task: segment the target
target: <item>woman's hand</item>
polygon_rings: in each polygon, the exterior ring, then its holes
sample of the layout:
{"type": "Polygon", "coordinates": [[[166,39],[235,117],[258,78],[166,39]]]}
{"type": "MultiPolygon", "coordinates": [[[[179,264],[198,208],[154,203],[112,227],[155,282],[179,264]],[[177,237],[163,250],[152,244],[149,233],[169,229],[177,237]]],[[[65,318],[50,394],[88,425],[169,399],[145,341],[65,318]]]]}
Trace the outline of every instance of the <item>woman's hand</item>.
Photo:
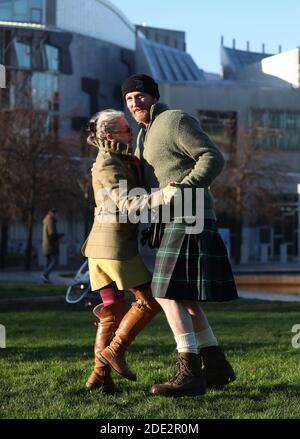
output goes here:
{"type": "Polygon", "coordinates": [[[170,182],[166,187],[162,189],[163,194],[164,198],[164,203],[167,204],[171,202],[176,195],[176,194],[180,192],[180,191],[176,185],[176,182],[170,182]]]}
{"type": "Polygon", "coordinates": [[[91,170],[91,171],[92,176],[95,169],[96,163],[97,162],[94,162],[92,167],[91,170]]]}

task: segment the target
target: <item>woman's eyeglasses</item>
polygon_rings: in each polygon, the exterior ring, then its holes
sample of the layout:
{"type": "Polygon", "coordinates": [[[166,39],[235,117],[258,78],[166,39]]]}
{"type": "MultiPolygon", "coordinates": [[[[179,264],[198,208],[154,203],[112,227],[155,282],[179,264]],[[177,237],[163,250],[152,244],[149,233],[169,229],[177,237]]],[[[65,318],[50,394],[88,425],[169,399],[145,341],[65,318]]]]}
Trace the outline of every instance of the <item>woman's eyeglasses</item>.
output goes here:
{"type": "Polygon", "coordinates": [[[111,132],[118,133],[131,133],[132,131],[133,130],[129,127],[126,128],[118,130],[114,130],[111,132]]]}

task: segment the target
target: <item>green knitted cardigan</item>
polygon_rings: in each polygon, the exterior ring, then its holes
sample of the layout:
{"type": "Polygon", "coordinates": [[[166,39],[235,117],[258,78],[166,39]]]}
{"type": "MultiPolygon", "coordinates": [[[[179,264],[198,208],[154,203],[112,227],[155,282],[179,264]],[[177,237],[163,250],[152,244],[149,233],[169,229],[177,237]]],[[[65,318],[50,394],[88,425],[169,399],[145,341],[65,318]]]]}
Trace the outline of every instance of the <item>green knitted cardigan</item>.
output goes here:
{"type": "Polygon", "coordinates": [[[138,136],[136,154],[142,161],[143,178],[146,189],[150,192],[152,188],[163,188],[171,181],[176,181],[182,187],[204,188],[204,217],[208,219],[216,219],[214,208],[214,200],[209,188],[214,179],[219,175],[225,165],[223,156],[218,148],[201,128],[199,123],[196,119],[180,110],[170,110],[164,103],[156,103],[151,108],[150,123],[146,130],[141,129],[138,136]]]}

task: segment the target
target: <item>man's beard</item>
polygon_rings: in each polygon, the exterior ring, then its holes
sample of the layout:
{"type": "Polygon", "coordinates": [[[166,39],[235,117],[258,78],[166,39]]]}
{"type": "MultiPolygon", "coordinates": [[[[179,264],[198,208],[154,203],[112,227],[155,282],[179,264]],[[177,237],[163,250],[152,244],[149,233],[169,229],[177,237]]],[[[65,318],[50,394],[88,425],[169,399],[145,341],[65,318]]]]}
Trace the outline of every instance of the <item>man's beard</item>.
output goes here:
{"type": "Polygon", "coordinates": [[[143,123],[148,124],[150,121],[150,114],[149,110],[145,109],[141,109],[132,112],[132,115],[134,118],[138,123],[143,123]]]}

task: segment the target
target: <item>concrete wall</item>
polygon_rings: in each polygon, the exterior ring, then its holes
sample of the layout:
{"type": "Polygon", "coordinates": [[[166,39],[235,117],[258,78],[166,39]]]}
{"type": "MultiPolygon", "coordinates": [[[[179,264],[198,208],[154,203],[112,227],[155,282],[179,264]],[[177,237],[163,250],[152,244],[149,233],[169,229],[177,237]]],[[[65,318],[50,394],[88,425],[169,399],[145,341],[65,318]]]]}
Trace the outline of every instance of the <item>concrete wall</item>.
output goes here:
{"type": "Polygon", "coordinates": [[[60,93],[61,135],[68,135],[71,129],[71,121],[73,117],[86,118],[91,116],[91,113],[107,108],[112,108],[123,109],[123,104],[121,93],[121,84],[132,71],[134,62],[134,52],[122,48],[113,44],[87,37],[78,34],[73,36],[72,42],[70,48],[73,70],[73,75],[60,75],[59,85],[60,93]],[[90,95],[83,91],[83,78],[90,80],[98,81],[98,89],[90,95]]]}
{"type": "Polygon", "coordinates": [[[185,33],[186,32],[157,28],[146,26],[137,25],[136,27],[138,31],[142,33],[146,38],[168,46],[174,48],[184,51],[186,50],[185,33]]]}
{"type": "MultiPolygon", "coordinates": [[[[243,130],[249,126],[251,109],[259,109],[273,111],[288,111],[300,113],[300,89],[261,86],[244,82],[216,81],[215,83],[179,84],[160,84],[161,101],[166,103],[172,108],[180,108],[198,118],[197,110],[203,110],[236,112],[238,119],[238,135],[241,136],[243,130]]],[[[287,168],[286,177],[277,197],[284,193],[297,194],[297,185],[300,181],[300,150],[275,150],[267,149],[265,159],[268,165],[274,162],[287,168]]],[[[242,263],[252,260],[267,262],[271,249],[259,242],[259,228],[245,228],[243,232],[242,263]]],[[[297,254],[300,261],[300,247],[297,254]]],[[[282,241],[282,246],[286,245],[282,241]]]]}
{"type": "MultiPolygon", "coordinates": [[[[160,83],[161,101],[166,103],[172,108],[179,108],[189,113],[198,118],[197,110],[226,111],[233,111],[237,112],[238,120],[238,129],[242,132],[249,126],[250,114],[251,109],[271,110],[300,112],[300,90],[291,88],[271,87],[262,87],[244,82],[216,81],[215,83],[175,84],[160,83]]],[[[300,150],[276,151],[276,159],[287,163],[291,172],[299,172],[300,168],[300,150]]]]}
{"type": "Polygon", "coordinates": [[[238,111],[244,121],[247,122],[247,114],[249,108],[280,110],[300,111],[300,91],[292,89],[285,89],[269,87],[258,87],[243,81],[239,83],[231,81],[218,81],[212,82],[168,84],[160,83],[161,99],[173,108],[181,108],[195,114],[197,109],[217,110],[224,111],[238,111]]]}
{"type": "Polygon", "coordinates": [[[45,18],[46,24],[48,26],[55,26],[56,24],[56,14],[57,4],[57,0],[46,0],[45,18]]]}
{"type": "Polygon", "coordinates": [[[260,87],[264,86],[273,87],[279,87],[292,88],[291,87],[299,88],[300,84],[300,75],[299,71],[300,61],[300,49],[294,49],[268,57],[259,62],[251,64],[235,72],[234,77],[237,80],[247,80],[252,82],[254,87],[260,87]]]}
{"type": "Polygon", "coordinates": [[[57,27],[71,32],[78,33],[113,43],[131,50],[135,49],[135,28],[120,10],[115,7],[112,3],[107,0],[86,0],[82,1],[76,0],[57,0],[57,8],[56,23],[57,27]]]}
{"type": "Polygon", "coordinates": [[[283,80],[295,87],[300,87],[300,52],[299,48],[296,49],[290,50],[273,56],[265,59],[261,61],[262,68],[262,72],[265,74],[274,76],[283,80]]]}

